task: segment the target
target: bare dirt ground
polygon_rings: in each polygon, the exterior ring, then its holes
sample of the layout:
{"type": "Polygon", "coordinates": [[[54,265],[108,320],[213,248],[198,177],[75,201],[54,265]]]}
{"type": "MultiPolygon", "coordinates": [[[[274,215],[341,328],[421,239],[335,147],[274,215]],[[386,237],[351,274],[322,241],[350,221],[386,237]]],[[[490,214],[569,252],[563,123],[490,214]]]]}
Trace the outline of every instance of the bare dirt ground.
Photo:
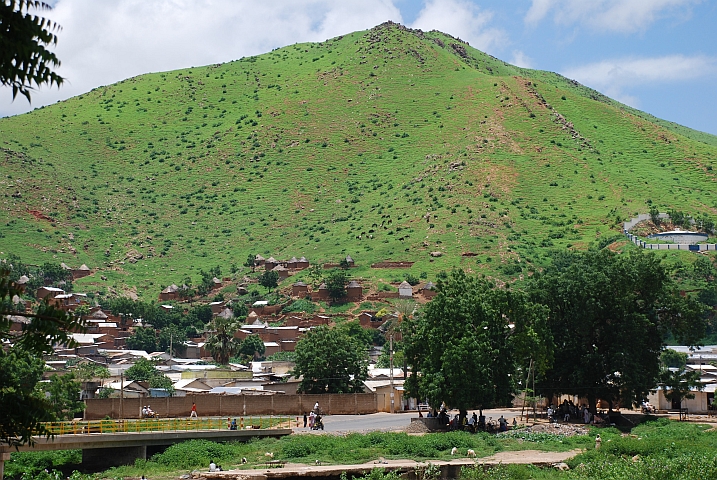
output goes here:
{"type": "Polygon", "coordinates": [[[287,463],[281,468],[264,468],[248,470],[232,470],[220,472],[195,472],[187,478],[225,480],[231,479],[254,480],[279,479],[302,477],[314,477],[337,476],[344,472],[357,475],[364,474],[375,468],[382,468],[388,470],[412,470],[426,466],[430,463],[437,466],[460,467],[478,464],[487,465],[510,464],[530,464],[546,466],[566,461],[582,451],[577,449],[566,452],[548,452],[533,450],[499,452],[492,456],[474,459],[464,458],[448,461],[417,462],[412,460],[387,460],[381,459],[363,464],[351,465],[309,465],[293,463],[287,463]]]}

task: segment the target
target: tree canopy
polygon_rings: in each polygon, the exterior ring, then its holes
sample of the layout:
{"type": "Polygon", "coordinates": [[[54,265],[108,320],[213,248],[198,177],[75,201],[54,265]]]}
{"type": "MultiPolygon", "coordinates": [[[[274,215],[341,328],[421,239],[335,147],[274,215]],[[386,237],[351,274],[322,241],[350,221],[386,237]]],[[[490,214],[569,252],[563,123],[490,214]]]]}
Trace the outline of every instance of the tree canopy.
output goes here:
{"type": "Polygon", "coordinates": [[[136,350],[143,350],[150,353],[153,352],[158,351],[157,340],[157,335],[154,328],[146,327],[137,327],[130,337],[126,341],[126,345],[129,349],[136,350]]]}
{"type": "Polygon", "coordinates": [[[304,393],[359,393],[363,391],[363,382],[367,377],[367,357],[365,344],[352,338],[342,329],[322,325],[306,333],[299,341],[296,346],[295,355],[296,366],[294,372],[295,377],[304,376],[297,390],[304,393]]]}
{"type": "Polygon", "coordinates": [[[268,289],[276,288],[278,285],[279,276],[277,272],[273,271],[266,271],[258,277],[259,284],[263,286],[268,289]]]}
{"type": "MultiPolygon", "coordinates": [[[[410,395],[420,399],[427,399],[430,405],[439,406],[444,401],[449,407],[459,409],[463,415],[470,408],[486,408],[510,404],[515,388],[515,376],[519,361],[531,354],[549,357],[549,349],[533,350],[537,344],[548,345],[550,340],[545,338],[546,308],[528,302],[522,293],[499,289],[485,279],[466,275],[463,271],[457,270],[437,281],[437,295],[424,308],[422,314],[405,320],[402,327],[407,362],[417,374],[409,376],[405,384],[410,395]]],[[[541,358],[542,363],[550,360],[541,358]]]]}
{"type": "Polygon", "coordinates": [[[42,384],[42,390],[45,392],[55,418],[58,420],[71,420],[78,414],[84,411],[85,405],[80,399],[81,385],[77,380],[74,373],[68,373],[63,375],[58,374],[51,376],[48,383],[42,384]]]}
{"type": "Polygon", "coordinates": [[[335,301],[340,299],[346,296],[346,286],[348,282],[348,276],[345,269],[334,269],[325,274],[324,281],[330,298],[335,301]]]}
{"type": "Polygon", "coordinates": [[[11,316],[18,313],[11,308],[13,295],[22,295],[24,287],[11,280],[11,270],[3,266],[0,270],[0,342],[7,343],[5,348],[0,349],[0,400],[0,441],[12,445],[20,445],[32,442],[32,435],[50,436],[41,422],[54,420],[53,410],[49,400],[43,395],[39,395],[35,387],[41,378],[43,368],[42,355],[51,353],[55,344],[73,345],[72,333],[85,331],[84,322],[81,318],[56,308],[45,301],[38,306],[34,313],[23,313],[30,323],[23,323],[21,332],[11,331],[12,321],[11,316]]]}
{"type": "Polygon", "coordinates": [[[695,345],[704,334],[705,330],[701,304],[690,298],[681,296],[658,258],[651,253],[633,252],[618,255],[605,249],[597,251],[555,253],[551,266],[529,283],[531,300],[548,306],[550,312],[549,327],[555,345],[553,366],[541,376],[540,385],[545,395],[569,394],[587,397],[593,413],[598,398],[613,404],[619,400],[626,404],[639,404],[657,384],[660,371],[660,354],[670,333],[686,345],[695,345]]]}
{"type": "Polygon", "coordinates": [[[12,87],[13,99],[20,93],[30,101],[33,85],[38,86],[45,84],[52,86],[53,83],[59,87],[65,80],[52,70],[60,66],[60,60],[45,47],[57,44],[57,37],[54,32],[59,30],[60,26],[50,20],[29,12],[33,9],[51,10],[51,6],[44,2],[29,0],[1,0],[0,5],[0,84],[12,87]]]}
{"type": "Polygon", "coordinates": [[[241,346],[241,341],[233,336],[239,328],[240,324],[236,319],[217,316],[210,324],[209,329],[211,330],[204,347],[211,353],[215,361],[223,365],[227,365],[231,357],[237,354],[241,346]]]}
{"type": "Polygon", "coordinates": [[[174,392],[173,382],[165,375],[157,369],[154,362],[143,358],[141,358],[132,366],[125,371],[125,378],[128,380],[148,382],[149,388],[162,388],[167,390],[171,396],[174,392]]]}
{"type": "Polygon", "coordinates": [[[255,358],[255,356],[263,357],[265,350],[265,346],[263,340],[258,335],[254,334],[252,335],[248,335],[241,343],[237,352],[240,362],[245,363],[252,362],[255,358]]]}

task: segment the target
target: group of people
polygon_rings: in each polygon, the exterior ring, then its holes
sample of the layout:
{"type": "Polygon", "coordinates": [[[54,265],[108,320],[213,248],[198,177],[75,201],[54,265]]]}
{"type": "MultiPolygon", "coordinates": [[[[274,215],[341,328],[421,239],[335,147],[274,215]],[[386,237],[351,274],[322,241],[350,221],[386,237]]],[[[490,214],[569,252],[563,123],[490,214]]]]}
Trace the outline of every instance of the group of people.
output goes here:
{"type": "Polygon", "coordinates": [[[149,405],[145,405],[147,406],[143,406],[141,411],[143,419],[144,418],[153,418],[157,417],[156,412],[153,411],[149,405]]]}
{"type": "Polygon", "coordinates": [[[216,472],[223,471],[222,467],[216,464],[215,463],[213,460],[210,460],[209,469],[210,472],[216,472]]]}
{"type": "Polygon", "coordinates": [[[565,400],[556,408],[552,403],[547,410],[547,415],[549,422],[556,423],[559,421],[568,422],[572,419],[581,421],[585,424],[591,424],[596,425],[609,423],[609,416],[598,414],[592,414],[585,403],[578,407],[571,401],[565,400]]]}
{"type": "MultiPolygon", "coordinates": [[[[442,406],[439,412],[433,411],[428,412],[427,417],[432,418],[437,418],[441,424],[448,425],[450,430],[468,430],[472,431],[483,430],[490,430],[507,431],[509,427],[508,422],[502,415],[497,421],[497,426],[494,424],[487,424],[484,414],[479,415],[475,412],[471,415],[466,417],[461,420],[459,412],[452,417],[447,411],[445,406],[442,406]]],[[[518,423],[514,417],[512,425],[515,429],[518,423]]],[[[420,410],[419,417],[422,417],[420,410]]]]}
{"type": "Polygon", "coordinates": [[[306,411],[303,416],[303,427],[313,429],[322,422],[321,417],[319,404],[317,401],[312,409],[307,415],[306,411]]]}
{"type": "Polygon", "coordinates": [[[643,401],[642,404],[641,409],[642,407],[642,413],[653,414],[655,414],[657,410],[655,406],[646,401],[643,401]]]}
{"type": "Polygon", "coordinates": [[[236,419],[227,418],[227,429],[232,430],[237,430],[237,424],[236,419]]]}

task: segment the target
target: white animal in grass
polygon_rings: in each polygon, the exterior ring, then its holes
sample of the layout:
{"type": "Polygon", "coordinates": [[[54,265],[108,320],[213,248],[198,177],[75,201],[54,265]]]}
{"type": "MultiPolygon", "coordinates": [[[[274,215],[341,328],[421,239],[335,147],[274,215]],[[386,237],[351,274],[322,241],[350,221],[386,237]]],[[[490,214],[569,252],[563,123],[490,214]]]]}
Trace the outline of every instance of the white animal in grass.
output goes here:
{"type": "Polygon", "coordinates": [[[455,455],[458,451],[457,447],[453,447],[451,451],[451,455],[455,455]]]}
{"type": "Polygon", "coordinates": [[[265,457],[273,459],[274,457],[274,453],[272,452],[267,452],[263,455],[265,455],[265,457]]]}
{"type": "Polygon", "coordinates": [[[467,452],[467,457],[476,457],[476,454],[474,450],[472,449],[468,449],[467,452]]]}

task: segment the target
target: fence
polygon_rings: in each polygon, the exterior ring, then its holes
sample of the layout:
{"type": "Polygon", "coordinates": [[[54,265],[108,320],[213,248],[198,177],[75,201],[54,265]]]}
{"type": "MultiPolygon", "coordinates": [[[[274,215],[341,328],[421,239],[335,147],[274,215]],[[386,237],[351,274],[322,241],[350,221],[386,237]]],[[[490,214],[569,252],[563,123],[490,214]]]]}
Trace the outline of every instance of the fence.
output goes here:
{"type": "MultiPolygon", "coordinates": [[[[53,422],[43,424],[49,432],[56,435],[103,433],[130,433],[153,432],[212,430],[227,430],[227,420],[223,418],[205,418],[191,419],[179,418],[167,419],[156,418],[152,419],[126,420],[97,420],[87,421],[53,422]]],[[[238,429],[256,429],[291,428],[291,418],[286,417],[241,417],[236,419],[238,429]]]]}
{"type": "Polygon", "coordinates": [[[717,244],[685,244],[663,243],[658,244],[656,243],[649,243],[632,234],[626,232],[625,234],[628,239],[636,245],[643,248],[653,250],[674,250],[697,251],[695,252],[704,251],[713,251],[717,250],[717,244]]]}
{"type": "Polygon", "coordinates": [[[241,417],[267,415],[300,415],[311,410],[318,401],[322,411],[327,414],[361,414],[376,413],[378,409],[377,395],[373,393],[360,393],[362,394],[287,395],[283,394],[265,395],[236,395],[190,394],[184,397],[148,398],[130,398],[90,399],[86,400],[85,420],[94,420],[106,418],[140,418],[142,406],[149,404],[154,412],[161,418],[189,417],[193,403],[196,403],[198,415],[202,417],[241,417]]]}

